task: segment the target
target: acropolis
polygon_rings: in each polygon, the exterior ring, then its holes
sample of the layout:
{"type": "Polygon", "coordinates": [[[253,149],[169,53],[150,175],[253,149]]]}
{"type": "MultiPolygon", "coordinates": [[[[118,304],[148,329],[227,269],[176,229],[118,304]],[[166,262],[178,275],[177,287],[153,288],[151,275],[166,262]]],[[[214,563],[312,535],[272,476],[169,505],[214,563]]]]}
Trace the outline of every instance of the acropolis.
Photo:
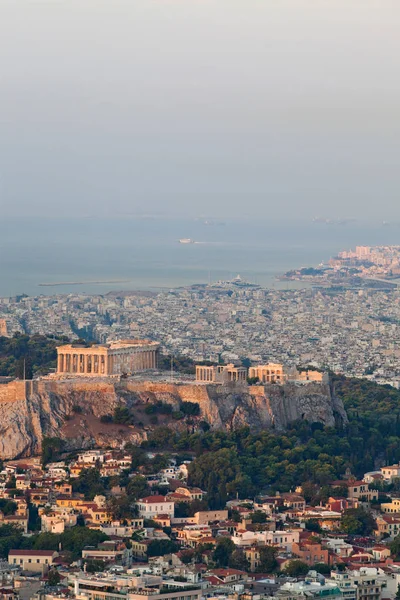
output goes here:
{"type": "Polygon", "coordinates": [[[138,340],[121,340],[104,344],[94,345],[90,347],[72,344],[57,347],[58,358],[57,365],[57,376],[101,377],[124,375],[131,375],[139,372],[157,368],[159,348],[159,343],[148,340],[138,340]]]}

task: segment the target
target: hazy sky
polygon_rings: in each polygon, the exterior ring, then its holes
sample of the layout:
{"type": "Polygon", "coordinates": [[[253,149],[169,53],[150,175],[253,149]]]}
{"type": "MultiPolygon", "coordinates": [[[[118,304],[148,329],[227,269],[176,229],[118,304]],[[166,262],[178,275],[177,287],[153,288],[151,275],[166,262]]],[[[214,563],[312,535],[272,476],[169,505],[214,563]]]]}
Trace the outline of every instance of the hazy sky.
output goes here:
{"type": "Polygon", "coordinates": [[[2,214],[101,214],[182,211],[188,214],[302,216],[371,216],[400,219],[400,34],[400,0],[0,0],[0,209],[2,214]]]}

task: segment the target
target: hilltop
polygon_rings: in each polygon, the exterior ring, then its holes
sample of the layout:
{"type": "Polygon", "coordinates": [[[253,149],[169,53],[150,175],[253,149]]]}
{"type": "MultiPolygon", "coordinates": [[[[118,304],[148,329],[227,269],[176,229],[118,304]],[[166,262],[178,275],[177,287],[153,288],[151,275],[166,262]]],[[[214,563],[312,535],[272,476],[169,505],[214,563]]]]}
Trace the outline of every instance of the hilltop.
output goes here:
{"type": "Polygon", "coordinates": [[[86,379],[81,381],[63,380],[17,381],[0,385],[0,456],[6,459],[40,453],[43,438],[56,436],[64,439],[69,448],[79,448],[97,446],[116,446],[125,441],[139,443],[147,438],[148,434],[159,425],[167,425],[177,431],[197,431],[207,429],[233,431],[249,425],[254,431],[265,429],[282,431],[291,423],[297,420],[317,422],[330,427],[347,422],[347,417],[341,402],[332,395],[329,385],[313,384],[298,386],[293,384],[257,386],[217,385],[197,385],[193,383],[174,383],[126,380],[117,381],[113,380],[95,381],[86,379]]]}

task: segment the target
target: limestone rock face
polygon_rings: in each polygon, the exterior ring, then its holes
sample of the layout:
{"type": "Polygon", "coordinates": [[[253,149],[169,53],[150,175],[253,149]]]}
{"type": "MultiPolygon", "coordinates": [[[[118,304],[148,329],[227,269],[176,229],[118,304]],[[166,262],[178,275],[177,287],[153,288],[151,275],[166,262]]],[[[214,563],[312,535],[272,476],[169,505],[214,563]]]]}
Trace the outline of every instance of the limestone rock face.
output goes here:
{"type": "Polygon", "coordinates": [[[0,457],[6,460],[40,453],[43,437],[59,437],[65,440],[66,448],[71,450],[96,446],[108,446],[117,447],[124,442],[139,443],[148,436],[143,428],[115,425],[102,426],[98,418],[106,414],[112,414],[119,404],[129,408],[162,400],[177,409],[182,401],[198,402],[201,410],[200,420],[206,420],[213,429],[233,430],[248,425],[254,430],[269,428],[284,430],[291,422],[300,419],[332,426],[339,422],[347,423],[347,416],[341,400],[336,398],[329,384],[310,384],[299,386],[294,384],[257,386],[239,386],[231,384],[222,386],[169,383],[137,382],[126,380],[120,382],[72,381],[55,381],[43,380],[30,382],[17,382],[1,385],[0,406],[0,457]]]}

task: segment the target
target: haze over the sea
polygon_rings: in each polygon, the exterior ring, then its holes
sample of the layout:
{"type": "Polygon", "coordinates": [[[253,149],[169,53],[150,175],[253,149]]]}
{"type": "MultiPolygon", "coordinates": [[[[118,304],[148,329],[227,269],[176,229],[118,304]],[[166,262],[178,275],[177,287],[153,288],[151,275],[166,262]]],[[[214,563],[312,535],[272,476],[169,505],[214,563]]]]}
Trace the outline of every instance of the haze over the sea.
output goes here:
{"type": "Polygon", "coordinates": [[[39,218],[3,218],[0,222],[0,297],[24,293],[31,295],[43,294],[47,295],[72,292],[105,293],[109,290],[166,288],[231,278],[239,274],[245,279],[264,286],[285,288],[296,286],[293,282],[277,283],[275,276],[287,270],[304,266],[315,266],[322,261],[326,261],[340,250],[360,245],[400,243],[400,226],[395,224],[383,226],[381,222],[350,222],[342,225],[318,223],[308,220],[261,220],[256,218],[212,219],[205,217],[198,220],[166,217],[144,218],[125,215],[113,218],[90,217],[83,219],[39,218]],[[110,281],[124,280],[124,283],[93,285],[39,287],[39,283],[110,281]],[[179,244],[179,238],[191,238],[200,244],[179,244]]]}

